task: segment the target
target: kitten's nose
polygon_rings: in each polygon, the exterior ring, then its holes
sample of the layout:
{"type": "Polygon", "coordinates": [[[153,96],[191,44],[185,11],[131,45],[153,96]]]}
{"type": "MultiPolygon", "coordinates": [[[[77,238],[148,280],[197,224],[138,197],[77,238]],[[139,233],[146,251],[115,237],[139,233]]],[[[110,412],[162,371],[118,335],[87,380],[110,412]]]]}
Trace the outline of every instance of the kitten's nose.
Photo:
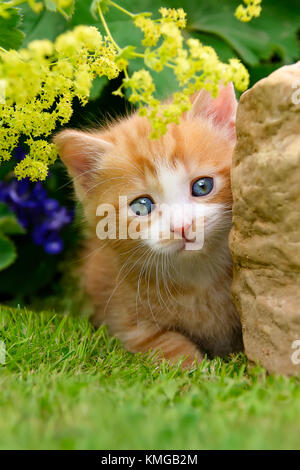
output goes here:
{"type": "Polygon", "coordinates": [[[175,225],[171,225],[171,232],[180,234],[183,237],[181,238],[187,239],[187,237],[188,231],[191,226],[191,223],[187,223],[185,224],[175,225]]]}

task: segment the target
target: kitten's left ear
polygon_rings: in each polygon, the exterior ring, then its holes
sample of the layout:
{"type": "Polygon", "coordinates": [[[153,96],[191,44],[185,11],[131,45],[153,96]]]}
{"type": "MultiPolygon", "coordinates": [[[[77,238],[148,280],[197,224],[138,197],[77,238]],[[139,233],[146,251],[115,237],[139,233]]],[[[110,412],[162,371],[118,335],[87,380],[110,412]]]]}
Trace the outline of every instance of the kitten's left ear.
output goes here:
{"type": "Polygon", "coordinates": [[[235,140],[236,137],[235,130],[236,112],[238,103],[236,99],[234,88],[231,82],[226,86],[221,86],[218,96],[214,99],[209,92],[202,90],[200,91],[192,97],[192,109],[188,112],[188,117],[194,117],[201,116],[211,120],[218,127],[227,131],[230,139],[235,140]]]}

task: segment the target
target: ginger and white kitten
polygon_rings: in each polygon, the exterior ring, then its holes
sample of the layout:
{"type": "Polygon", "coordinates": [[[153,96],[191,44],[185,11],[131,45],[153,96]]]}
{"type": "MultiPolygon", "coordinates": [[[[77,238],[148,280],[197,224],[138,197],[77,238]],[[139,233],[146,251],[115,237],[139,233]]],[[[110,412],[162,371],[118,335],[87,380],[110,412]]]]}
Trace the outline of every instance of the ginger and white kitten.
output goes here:
{"type": "Polygon", "coordinates": [[[212,99],[208,93],[203,91],[192,97],[193,108],[182,117],[180,123],[170,125],[166,134],[156,141],[148,138],[151,130],[147,119],[134,114],[97,131],[64,130],[54,138],[60,155],[74,181],[75,191],[84,208],[87,230],[87,237],[82,255],[81,278],[82,286],[92,299],[95,311],[92,321],[97,325],[106,322],[111,333],[119,338],[127,349],[133,352],[154,350],[173,363],[184,357],[183,366],[188,367],[201,360],[206,352],[211,357],[242,350],[241,325],[230,297],[230,287],[232,279],[232,263],[228,247],[228,236],[231,226],[231,203],[230,170],[235,137],[235,119],[237,104],[232,84],[222,88],[217,99],[212,99]],[[116,235],[115,239],[99,240],[96,234],[96,227],[99,221],[96,211],[99,204],[112,204],[116,209],[117,217],[123,217],[119,204],[119,195],[128,197],[128,224],[135,221],[142,236],[146,223],[150,225],[150,237],[135,239],[121,239],[116,235]],[[186,244],[195,241],[188,235],[200,209],[204,217],[204,244],[201,250],[186,250],[186,244]],[[160,207],[164,203],[170,207],[170,240],[160,239],[153,227],[160,221],[160,207]],[[179,211],[171,208],[186,204],[194,209],[189,216],[181,216],[179,211]]]}

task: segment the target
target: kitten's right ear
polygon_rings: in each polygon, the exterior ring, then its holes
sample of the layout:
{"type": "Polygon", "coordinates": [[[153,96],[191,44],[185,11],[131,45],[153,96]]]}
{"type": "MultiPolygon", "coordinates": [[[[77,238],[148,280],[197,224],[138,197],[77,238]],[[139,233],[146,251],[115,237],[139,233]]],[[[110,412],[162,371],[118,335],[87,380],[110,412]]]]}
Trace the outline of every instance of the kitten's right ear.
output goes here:
{"type": "Polygon", "coordinates": [[[238,103],[236,99],[234,88],[232,83],[230,81],[226,86],[220,85],[219,94],[214,100],[210,93],[203,89],[196,93],[192,98],[192,108],[188,113],[188,117],[194,117],[201,116],[205,118],[210,119],[215,126],[226,131],[228,136],[231,140],[235,141],[236,137],[235,130],[235,124],[237,108],[238,103]]]}
{"type": "Polygon", "coordinates": [[[93,170],[96,170],[99,165],[99,161],[103,154],[112,148],[112,144],[102,139],[95,133],[73,130],[65,130],[60,132],[54,137],[53,141],[57,148],[58,153],[66,166],[70,175],[74,180],[75,189],[80,200],[89,187],[93,176],[93,170]]]}

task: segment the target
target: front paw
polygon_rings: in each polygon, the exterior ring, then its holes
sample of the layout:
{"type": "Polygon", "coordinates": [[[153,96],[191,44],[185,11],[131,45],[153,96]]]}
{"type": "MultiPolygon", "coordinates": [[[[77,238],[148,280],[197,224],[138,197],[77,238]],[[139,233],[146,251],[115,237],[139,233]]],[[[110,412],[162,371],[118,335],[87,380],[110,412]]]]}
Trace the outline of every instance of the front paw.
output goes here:
{"type": "Polygon", "coordinates": [[[167,360],[173,364],[178,364],[180,361],[182,369],[188,369],[197,367],[203,361],[203,356],[195,344],[191,340],[180,333],[171,331],[163,332],[150,344],[148,349],[153,350],[158,353],[160,357],[167,360]]]}
{"type": "Polygon", "coordinates": [[[204,357],[200,352],[201,351],[196,350],[192,355],[189,355],[182,360],[181,365],[182,369],[187,370],[185,369],[190,369],[197,368],[201,362],[202,362],[204,357]]]}

